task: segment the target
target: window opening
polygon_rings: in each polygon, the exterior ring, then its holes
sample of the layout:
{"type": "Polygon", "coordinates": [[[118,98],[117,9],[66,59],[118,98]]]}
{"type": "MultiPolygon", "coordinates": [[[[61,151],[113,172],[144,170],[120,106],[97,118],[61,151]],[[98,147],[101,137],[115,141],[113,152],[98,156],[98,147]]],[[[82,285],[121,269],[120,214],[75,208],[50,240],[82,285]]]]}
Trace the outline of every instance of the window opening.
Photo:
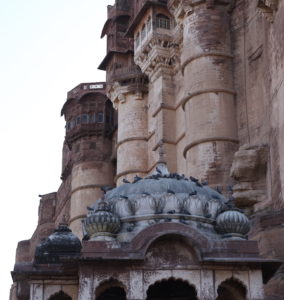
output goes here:
{"type": "Polygon", "coordinates": [[[160,28],[166,29],[170,29],[170,21],[169,17],[168,17],[164,15],[161,14],[157,15],[157,27],[160,28]]]}

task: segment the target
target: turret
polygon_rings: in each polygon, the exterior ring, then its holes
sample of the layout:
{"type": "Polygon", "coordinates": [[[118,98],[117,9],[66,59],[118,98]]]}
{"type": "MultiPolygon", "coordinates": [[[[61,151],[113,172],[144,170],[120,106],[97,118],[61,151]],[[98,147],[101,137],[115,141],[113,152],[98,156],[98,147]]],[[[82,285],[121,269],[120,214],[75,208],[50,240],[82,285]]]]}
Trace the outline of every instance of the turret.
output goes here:
{"type": "Polygon", "coordinates": [[[80,219],[86,215],[86,207],[102,194],[101,187],[106,186],[113,186],[114,167],[112,153],[112,136],[115,129],[116,119],[111,103],[107,98],[105,94],[105,83],[84,83],[77,86],[68,93],[67,100],[62,109],[62,115],[64,115],[66,122],[66,134],[64,144],[62,178],[64,182],[70,175],[70,182],[71,180],[69,223],[70,227],[75,234],[82,237],[81,223],[80,219]]]}

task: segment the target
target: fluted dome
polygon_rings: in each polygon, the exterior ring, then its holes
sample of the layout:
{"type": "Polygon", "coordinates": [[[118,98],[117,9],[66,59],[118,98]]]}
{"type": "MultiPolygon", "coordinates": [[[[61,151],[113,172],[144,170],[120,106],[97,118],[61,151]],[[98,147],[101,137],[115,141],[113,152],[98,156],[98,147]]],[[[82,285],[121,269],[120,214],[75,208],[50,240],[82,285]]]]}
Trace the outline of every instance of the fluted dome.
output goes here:
{"type": "Polygon", "coordinates": [[[72,233],[72,231],[68,228],[66,224],[60,224],[58,228],[54,230],[54,232],[48,237],[37,245],[35,255],[35,261],[38,263],[56,263],[60,261],[60,257],[67,256],[76,256],[80,254],[81,247],[81,243],[78,237],[72,233]]]}
{"type": "Polygon", "coordinates": [[[99,204],[98,209],[95,211],[89,208],[89,211],[87,216],[83,222],[84,227],[86,232],[89,236],[91,240],[107,240],[112,239],[114,234],[120,229],[120,218],[110,211],[109,207],[105,201],[101,201],[99,204]]]}
{"type": "Polygon", "coordinates": [[[226,208],[227,199],[219,192],[209,187],[206,183],[202,183],[198,180],[192,177],[188,177],[174,173],[169,173],[165,165],[162,165],[157,168],[155,173],[145,178],[135,177],[132,183],[124,179],[124,184],[105,193],[103,200],[111,210],[107,213],[99,209],[96,211],[98,205],[96,202],[91,208],[94,212],[89,213],[87,218],[83,221],[85,225],[85,229],[90,235],[105,231],[111,232],[111,230],[107,229],[110,225],[116,227],[118,221],[114,221],[113,215],[117,216],[120,220],[121,226],[117,231],[117,239],[121,242],[126,242],[130,240],[139,232],[145,228],[160,222],[171,222],[182,223],[206,232],[208,234],[219,236],[215,229],[215,221],[218,214],[226,208]]]}
{"type": "Polygon", "coordinates": [[[240,238],[244,239],[249,231],[250,229],[250,223],[247,217],[239,210],[235,208],[233,208],[222,212],[218,216],[216,220],[216,230],[222,234],[224,238],[229,238],[231,237],[240,238]]]}

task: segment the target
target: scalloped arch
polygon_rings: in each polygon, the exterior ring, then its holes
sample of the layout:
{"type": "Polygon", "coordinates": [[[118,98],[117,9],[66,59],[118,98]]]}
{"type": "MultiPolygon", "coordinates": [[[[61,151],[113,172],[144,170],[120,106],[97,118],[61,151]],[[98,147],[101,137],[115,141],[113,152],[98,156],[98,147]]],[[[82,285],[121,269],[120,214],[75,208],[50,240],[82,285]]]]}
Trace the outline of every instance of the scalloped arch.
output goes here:
{"type": "Polygon", "coordinates": [[[239,279],[233,276],[231,277],[226,279],[220,283],[217,289],[217,296],[216,300],[221,300],[228,299],[225,297],[230,297],[231,300],[247,300],[248,288],[244,282],[239,279]]]}
{"type": "Polygon", "coordinates": [[[180,296],[185,297],[189,297],[193,300],[197,300],[198,298],[198,292],[196,286],[192,283],[185,279],[177,277],[171,276],[171,277],[158,280],[151,284],[147,286],[146,296],[146,300],[148,300],[155,299],[157,291],[162,293],[161,294],[161,298],[163,298],[162,294],[164,293],[169,294],[167,293],[172,292],[174,293],[172,295],[174,300],[180,296]],[[173,288],[174,286],[176,290],[173,292],[173,288]],[[169,288],[169,291],[166,289],[169,288]]]}
{"type": "Polygon", "coordinates": [[[127,294],[127,288],[123,282],[113,277],[110,277],[110,278],[103,280],[102,280],[96,288],[95,291],[95,297],[96,299],[100,296],[107,290],[114,287],[120,288],[124,290],[125,294],[127,294]]]}

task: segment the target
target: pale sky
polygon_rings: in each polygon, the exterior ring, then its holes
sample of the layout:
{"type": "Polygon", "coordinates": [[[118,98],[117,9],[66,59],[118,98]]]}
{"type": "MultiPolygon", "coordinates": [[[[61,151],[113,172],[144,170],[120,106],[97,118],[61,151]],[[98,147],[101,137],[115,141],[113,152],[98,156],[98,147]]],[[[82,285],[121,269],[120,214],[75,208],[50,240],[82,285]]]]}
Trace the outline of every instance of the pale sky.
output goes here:
{"type": "Polygon", "coordinates": [[[61,162],[61,153],[64,136],[64,120],[60,116],[60,111],[66,99],[66,93],[78,84],[82,82],[105,81],[105,73],[96,69],[104,57],[106,48],[105,40],[100,40],[100,34],[106,18],[107,4],[113,4],[115,0],[0,0],[0,61],[1,111],[0,125],[1,143],[0,150],[1,168],[0,179],[1,194],[0,235],[1,239],[0,256],[1,261],[0,276],[0,300],[9,299],[9,290],[12,282],[10,272],[13,268],[16,247],[18,241],[30,238],[37,224],[37,212],[39,201],[38,195],[57,191],[60,184],[61,162]]]}

